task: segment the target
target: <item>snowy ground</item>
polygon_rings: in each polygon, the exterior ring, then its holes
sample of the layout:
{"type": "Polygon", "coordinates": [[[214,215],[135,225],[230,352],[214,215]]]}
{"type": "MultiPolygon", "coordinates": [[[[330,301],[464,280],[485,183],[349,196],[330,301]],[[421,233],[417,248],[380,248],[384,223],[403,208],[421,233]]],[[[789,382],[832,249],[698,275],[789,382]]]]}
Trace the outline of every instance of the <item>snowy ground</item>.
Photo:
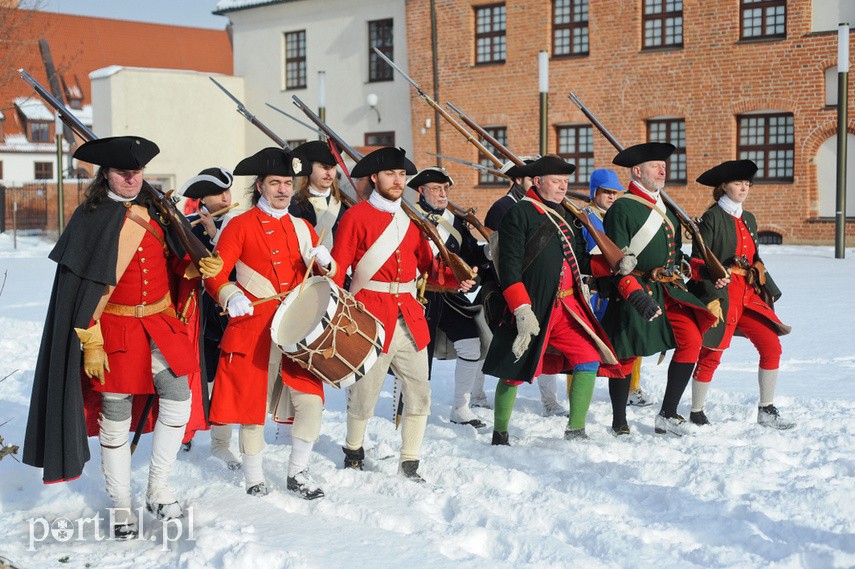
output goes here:
{"type": "MultiPolygon", "coordinates": [[[[738,338],[725,356],[708,398],[707,413],[714,425],[685,438],[665,438],[653,434],[653,417],[659,406],[628,410],[632,436],[616,439],[609,434],[611,413],[605,381],[598,383],[589,419],[589,441],[564,442],[562,418],[543,418],[536,386],[522,387],[511,425],[512,447],[490,447],[490,433],[448,423],[453,367],[446,361],[434,366],[433,407],[425,439],[421,471],[429,484],[415,485],[396,476],[397,460],[381,457],[397,450],[400,440],[391,423],[391,392],[385,390],[368,432],[373,445],[366,472],[342,471],[340,447],[345,437],[344,393],[329,391],[322,433],[311,463],[313,473],[327,497],[310,503],[284,491],[289,448],[286,432],[265,450],[265,472],[274,492],[262,499],[246,496],[240,477],[209,456],[209,436],[201,432],[190,452],[180,456],[173,477],[174,488],[192,514],[181,527],[163,527],[145,513],[142,539],[124,543],[102,540],[106,523],[83,522],[108,507],[95,439],[89,440],[93,458],[78,481],[43,486],[40,471],[7,457],[0,462],[0,554],[21,567],[222,567],[226,568],[437,567],[777,567],[855,567],[855,392],[855,319],[850,298],[855,280],[855,249],[847,250],[847,260],[834,260],[832,247],[765,247],[765,262],[785,294],[777,307],[783,320],[795,328],[784,344],[777,406],[799,426],[783,433],[756,425],[756,354],[748,341],[738,338]],[[74,531],[68,541],[45,530],[58,528],[63,517],[74,531]]],[[[23,442],[31,381],[55,265],[45,258],[51,244],[32,237],[19,238],[16,252],[7,233],[0,236],[0,279],[8,273],[0,304],[0,377],[13,374],[0,385],[0,433],[9,444],[23,442]]],[[[666,365],[647,358],[643,368],[642,385],[658,399],[664,389],[666,365]]],[[[146,437],[132,460],[135,497],[142,504],[150,444],[146,437]]],[[[267,425],[267,440],[274,442],[278,427],[267,425]]],[[[477,410],[491,424],[490,411],[477,410]]],[[[496,382],[488,377],[488,396],[496,382]]],[[[688,412],[688,393],[680,410],[688,412]]]]}

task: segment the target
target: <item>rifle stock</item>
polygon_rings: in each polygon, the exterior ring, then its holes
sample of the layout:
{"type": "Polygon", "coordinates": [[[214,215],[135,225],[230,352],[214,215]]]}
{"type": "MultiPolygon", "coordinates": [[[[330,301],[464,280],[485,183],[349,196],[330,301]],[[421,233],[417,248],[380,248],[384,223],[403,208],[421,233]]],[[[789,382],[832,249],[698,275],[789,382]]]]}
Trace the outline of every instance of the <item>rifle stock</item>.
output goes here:
{"type": "MultiPolygon", "coordinates": [[[[192,232],[191,227],[185,216],[179,211],[170,197],[144,181],[142,188],[152,199],[154,205],[160,213],[164,224],[180,242],[196,267],[198,268],[200,259],[212,255],[205,246],[192,232]]],[[[76,117],[57,99],[35,79],[23,69],[19,69],[20,77],[33,88],[39,96],[55,110],[62,121],[85,141],[96,140],[98,137],[76,117]]]]}
{"type": "MultiPolygon", "coordinates": [[[[588,230],[613,272],[617,272],[620,262],[625,254],[598,228],[593,225],[587,214],[565,197],[562,201],[562,206],[577,218],[582,225],[588,230]]],[[[474,130],[509,160],[518,166],[523,166],[524,162],[485,130],[461,110],[449,102],[449,107],[453,109],[467,125],[474,130]]],[[[572,197],[587,201],[589,197],[573,192],[572,197]]]]}
{"type": "MultiPolygon", "coordinates": [[[[729,274],[720,261],[705,244],[697,223],[673,200],[664,189],[659,190],[664,203],[675,215],[683,226],[688,232],[697,245],[712,280],[716,280],[729,277],[729,274]]],[[[581,101],[572,91],[568,96],[579,109],[610,143],[619,152],[625,149],[608,130],[581,101]]]]}
{"type": "MultiPolygon", "coordinates": [[[[432,240],[437,247],[442,260],[451,270],[458,282],[474,278],[476,273],[457,255],[448,251],[443,240],[432,223],[417,211],[406,199],[401,197],[401,208],[407,215],[419,228],[422,233],[432,240]]],[[[295,95],[292,95],[293,103],[303,111],[310,120],[331,140],[356,163],[364,156],[347,143],[295,95]]]]}

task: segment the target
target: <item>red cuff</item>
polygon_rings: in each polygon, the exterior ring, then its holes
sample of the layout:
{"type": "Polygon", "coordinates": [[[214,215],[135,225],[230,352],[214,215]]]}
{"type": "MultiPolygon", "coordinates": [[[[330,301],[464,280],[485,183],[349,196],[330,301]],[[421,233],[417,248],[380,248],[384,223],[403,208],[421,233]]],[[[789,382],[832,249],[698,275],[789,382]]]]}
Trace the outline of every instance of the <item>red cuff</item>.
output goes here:
{"type": "Polygon", "coordinates": [[[704,280],[704,278],[701,274],[701,269],[705,267],[705,263],[703,259],[694,257],[690,259],[690,264],[691,274],[690,278],[693,280],[704,280]]]}
{"type": "Polygon", "coordinates": [[[605,258],[605,255],[600,254],[590,256],[590,266],[591,274],[595,277],[604,277],[612,275],[612,270],[605,258]]]}
{"type": "Polygon", "coordinates": [[[617,285],[619,292],[624,299],[628,298],[631,293],[637,290],[641,290],[642,287],[638,280],[632,276],[629,275],[621,277],[617,285]]]}
{"type": "Polygon", "coordinates": [[[509,307],[512,311],[525,304],[532,304],[531,300],[522,282],[517,282],[504,290],[503,295],[509,307]]]}

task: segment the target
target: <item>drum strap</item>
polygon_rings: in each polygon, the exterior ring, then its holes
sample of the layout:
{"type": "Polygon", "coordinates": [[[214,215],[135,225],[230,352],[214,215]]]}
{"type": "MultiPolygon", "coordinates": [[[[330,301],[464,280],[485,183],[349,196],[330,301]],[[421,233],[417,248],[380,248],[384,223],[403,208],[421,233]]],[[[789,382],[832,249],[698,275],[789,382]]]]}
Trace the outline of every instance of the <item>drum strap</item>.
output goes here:
{"type": "Polygon", "coordinates": [[[245,290],[257,298],[264,298],[276,295],[278,292],[271,281],[250,267],[239,259],[235,264],[236,282],[245,290]]]}
{"type": "Polygon", "coordinates": [[[309,251],[315,245],[313,245],[308,223],[304,219],[296,217],[289,213],[288,215],[294,227],[298,242],[300,252],[306,266],[309,265],[311,258],[309,251]]]}
{"type": "Polygon", "coordinates": [[[398,208],[391,221],[374,243],[369,248],[357,264],[353,271],[353,276],[350,287],[350,292],[354,295],[364,288],[366,284],[386,262],[403,241],[409,228],[410,220],[402,210],[398,208]]]}

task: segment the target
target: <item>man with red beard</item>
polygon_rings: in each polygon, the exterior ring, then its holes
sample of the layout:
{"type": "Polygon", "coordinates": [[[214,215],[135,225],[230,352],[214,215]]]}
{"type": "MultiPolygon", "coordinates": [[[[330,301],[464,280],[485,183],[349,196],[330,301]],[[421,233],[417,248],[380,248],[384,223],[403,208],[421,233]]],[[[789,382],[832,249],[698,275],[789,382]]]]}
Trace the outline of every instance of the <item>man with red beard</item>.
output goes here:
{"type": "MultiPolygon", "coordinates": [[[[349,388],[347,411],[347,436],[344,448],[344,467],[362,470],[364,463],[363,442],[368,421],[372,417],[386,374],[390,367],[402,384],[404,407],[401,423],[402,442],[398,473],[415,482],[425,482],[418,472],[422,440],[430,408],[430,389],[428,377],[427,345],[430,339],[423,308],[416,298],[416,278],[422,273],[431,273],[434,266],[432,251],[417,227],[402,210],[401,203],[407,176],[416,174],[417,170],[403,149],[386,147],[368,154],[353,167],[352,177],[369,178],[374,189],[367,200],[349,209],[341,219],[332,255],[338,269],[333,279],[341,287],[347,268],[352,268],[353,275],[349,290],[385,327],[385,340],[381,356],[365,376],[349,388]]],[[[462,292],[468,291],[475,283],[471,279],[459,283],[462,292]]],[[[454,282],[454,276],[445,268],[444,282],[454,282]]]]}

